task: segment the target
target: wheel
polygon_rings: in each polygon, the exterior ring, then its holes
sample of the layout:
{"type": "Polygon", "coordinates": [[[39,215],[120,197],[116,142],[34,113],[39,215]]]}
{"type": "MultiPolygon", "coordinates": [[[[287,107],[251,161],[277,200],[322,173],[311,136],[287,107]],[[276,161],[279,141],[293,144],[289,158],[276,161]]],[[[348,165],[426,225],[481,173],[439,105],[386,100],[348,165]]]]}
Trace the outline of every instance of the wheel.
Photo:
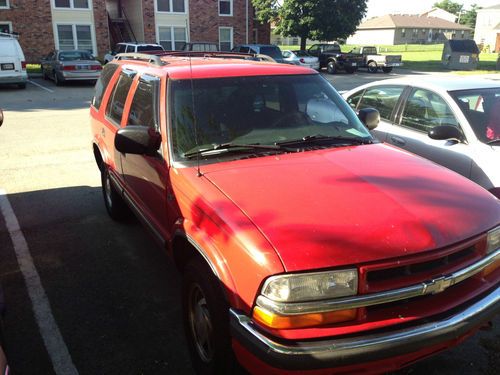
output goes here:
{"type": "Polygon", "coordinates": [[[335,61],[329,61],[327,65],[327,72],[330,74],[335,74],[337,69],[336,70],[336,65],[335,61]]]}
{"type": "Polygon", "coordinates": [[[376,73],[378,71],[378,67],[376,62],[374,61],[370,61],[368,64],[368,71],[371,73],[376,73]]]}
{"type": "Polygon", "coordinates": [[[346,73],[351,74],[353,74],[356,70],[355,68],[351,67],[346,67],[345,69],[346,73]]]}
{"type": "Polygon", "coordinates": [[[229,329],[229,308],[220,285],[212,271],[201,258],[196,257],[191,260],[186,267],[183,274],[183,284],[182,295],[184,328],[193,365],[196,373],[205,375],[232,374],[239,372],[237,362],[232,351],[229,329]]]}
{"type": "Polygon", "coordinates": [[[59,74],[58,76],[57,72],[54,72],[54,81],[57,87],[58,86],[62,86],[64,82],[64,79],[59,78],[59,74]]]}
{"type": "Polygon", "coordinates": [[[45,70],[44,68],[43,70],[43,66],[41,69],[42,77],[44,80],[48,80],[48,76],[45,70]]]}
{"type": "Polygon", "coordinates": [[[101,174],[102,189],[105,207],[109,215],[112,219],[117,221],[121,221],[129,217],[129,210],[122,198],[118,193],[112,184],[111,179],[109,175],[109,169],[104,165],[101,174]]]}
{"type": "Polygon", "coordinates": [[[394,69],[391,67],[383,67],[382,69],[384,73],[389,73],[394,69]]]}
{"type": "Polygon", "coordinates": [[[19,89],[26,89],[27,84],[25,83],[20,83],[17,85],[19,89]]]}

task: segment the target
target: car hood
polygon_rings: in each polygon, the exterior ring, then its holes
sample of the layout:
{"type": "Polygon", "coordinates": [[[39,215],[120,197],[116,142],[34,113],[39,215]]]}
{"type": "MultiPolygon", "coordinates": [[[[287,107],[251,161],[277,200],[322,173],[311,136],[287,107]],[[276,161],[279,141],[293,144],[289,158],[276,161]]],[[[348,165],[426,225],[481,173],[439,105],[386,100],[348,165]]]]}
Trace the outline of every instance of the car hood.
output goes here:
{"type": "Polygon", "coordinates": [[[480,187],[457,174],[426,160],[387,145],[370,145],[279,155],[214,164],[202,167],[203,175],[211,182],[249,218],[274,248],[287,271],[314,269],[361,263],[413,254],[447,246],[485,232],[500,222],[500,202],[480,187]]]}

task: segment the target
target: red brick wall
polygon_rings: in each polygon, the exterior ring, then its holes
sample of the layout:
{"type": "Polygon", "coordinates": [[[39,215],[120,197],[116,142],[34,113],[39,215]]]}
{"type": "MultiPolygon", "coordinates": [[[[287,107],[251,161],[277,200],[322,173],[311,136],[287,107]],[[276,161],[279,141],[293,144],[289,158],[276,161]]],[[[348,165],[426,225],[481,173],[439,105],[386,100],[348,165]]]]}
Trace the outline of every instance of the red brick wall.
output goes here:
{"type": "Polygon", "coordinates": [[[155,15],[154,0],[142,0],[143,5],[144,33],[144,42],[149,43],[156,43],[156,34],[155,19],[155,15]]]}
{"type": "MultiPolygon", "coordinates": [[[[233,45],[246,43],[246,0],[233,0],[233,17],[223,16],[219,16],[218,0],[192,0],[189,2],[190,34],[190,41],[202,41],[219,42],[219,27],[224,26],[229,27],[233,27],[233,45]]],[[[248,0],[249,8],[249,34],[248,40],[251,44],[253,40],[253,11],[251,7],[251,0],[248,0]]],[[[269,42],[269,33],[267,41],[263,39],[259,36],[259,43],[265,43],[269,42]]]]}
{"type": "Polygon", "coordinates": [[[11,0],[10,3],[15,9],[0,9],[0,21],[8,21],[12,22],[12,30],[19,33],[19,41],[24,53],[27,62],[39,62],[40,58],[54,49],[54,39],[50,5],[49,1],[35,0],[11,0]]]}
{"type": "Polygon", "coordinates": [[[95,27],[95,33],[97,49],[97,55],[102,57],[111,49],[109,32],[108,21],[105,5],[105,0],[92,0],[93,6],[94,23],[95,27]]]}

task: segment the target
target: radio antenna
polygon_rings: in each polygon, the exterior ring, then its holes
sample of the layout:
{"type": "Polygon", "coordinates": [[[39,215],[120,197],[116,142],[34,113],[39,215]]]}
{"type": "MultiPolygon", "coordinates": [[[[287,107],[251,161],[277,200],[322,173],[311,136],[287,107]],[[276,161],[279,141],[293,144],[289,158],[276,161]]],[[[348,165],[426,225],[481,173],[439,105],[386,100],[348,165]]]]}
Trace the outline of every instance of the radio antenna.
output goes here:
{"type": "Polygon", "coordinates": [[[195,108],[194,85],[193,73],[192,64],[192,58],[193,57],[189,56],[190,76],[191,89],[192,107],[192,116],[194,129],[195,143],[196,146],[198,150],[197,155],[197,176],[200,177],[204,174],[201,173],[200,166],[200,161],[199,144],[197,128],[197,122],[195,112],[196,114],[195,108]]]}

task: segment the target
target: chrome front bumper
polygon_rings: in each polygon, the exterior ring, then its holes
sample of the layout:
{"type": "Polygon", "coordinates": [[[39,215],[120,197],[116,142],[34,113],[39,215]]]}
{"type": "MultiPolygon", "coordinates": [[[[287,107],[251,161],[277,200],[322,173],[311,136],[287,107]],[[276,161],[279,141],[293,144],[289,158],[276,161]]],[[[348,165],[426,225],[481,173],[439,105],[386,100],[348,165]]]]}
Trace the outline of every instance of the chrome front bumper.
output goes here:
{"type": "Polygon", "coordinates": [[[460,311],[448,317],[406,328],[354,337],[308,342],[281,343],[263,334],[246,315],[231,310],[231,333],[246,348],[264,361],[277,368],[302,370],[310,369],[336,367],[373,361],[411,353],[436,345],[442,344],[459,338],[479,327],[500,311],[500,287],[497,286],[494,290],[490,291],[479,300],[460,311]]]}

